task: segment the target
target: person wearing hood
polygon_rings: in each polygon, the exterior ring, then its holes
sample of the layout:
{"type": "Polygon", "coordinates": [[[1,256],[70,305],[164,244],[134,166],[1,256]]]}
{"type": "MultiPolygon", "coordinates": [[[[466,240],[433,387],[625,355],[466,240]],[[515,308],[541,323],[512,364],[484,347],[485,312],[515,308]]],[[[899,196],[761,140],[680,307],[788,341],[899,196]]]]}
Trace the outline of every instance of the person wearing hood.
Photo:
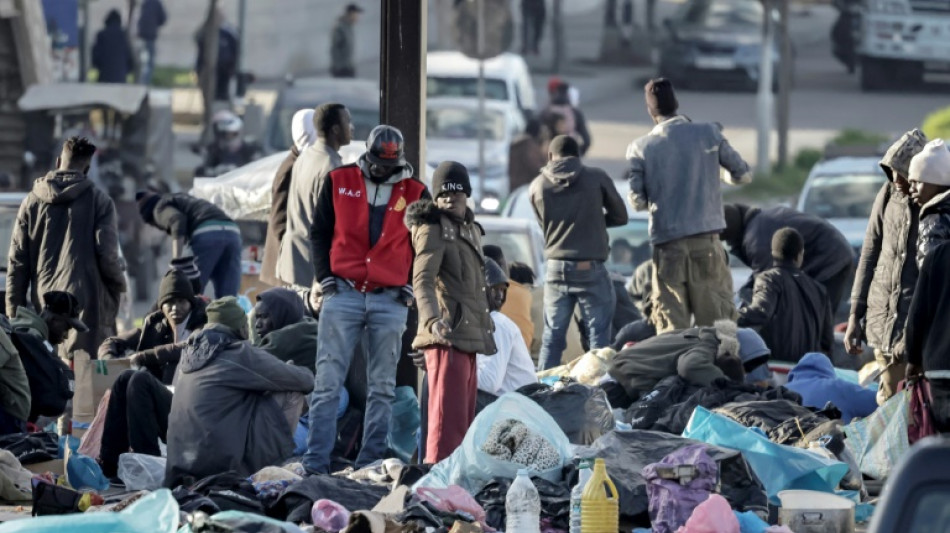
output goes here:
{"type": "Polygon", "coordinates": [[[253,326],[260,341],[258,347],[267,351],[282,361],[292,363],[313,373],[315,369],[316,360],[318,327],[317,321],[307,315],[305,304],[300,295],[291,290],[283,288],[272,288],[258,294],[254,310],[253,326]]]}
{"type": "Polygon", "coordinates": [[[290,457],[294,449],[291,428],[275,396],[279,393],[309,393],[313,386],[313,376],[307,370],[281,361],[269,353],[248,343],[248,318],[234,296],[213,301],[207,308],[208,326],[190,337],[179,364],[168,423],[168,441],[165,486],[169,488],[190,484],[207,476],[233,471],[242,476],[249,476],[264,467],[277,464],[290,457]]]}
{"type": "Polygon", "coordinates": [[[723,215],[720,180],[735,186],[751,182],[752,175],[748,165],[723,136],[720,125],[694,122],[678,113],[678,104],[672,83],[663,77],[648,81],[645,87],[646,106],[656,126],[650,133],[632,142],[626,151],[630,187],[629,200],[636,211],[650,211],[649,230],[653,253],[653,321],[659,333],[688,328],[692,325],[709,326],[719,319],[735,320],[736,315],[731,274],[721,250],[719,234],[726,225],[723,215]],[[721,173],[720,168],[727,170],[728,174],[721,173]]]}
{"type": "Polygon", "coordinates": [[[384,457],[391,423],[397,365],[410,306],[413,298],[410,274],[413,262],[413,248],[404,218],[409,205],[429,195],[425,185],[414,177],[414,170],[405,159],[403,134],[392,126],[380,125],[371,131],[366,144],[367,150],[356,163],[331,170],[321,182],[317,195],[311,230],[313,293],[322,293],[318,333],[318,345],[314,391],[310,401],[308,450],[303,459],[304,468],[310,473],[326,473],[330,466],[330,455],[336,435],[335,426],[340,393],[358,341],[365,337],[368,353],[366,382],[368,391],[365,413],[362,446],[356,461],[356,467],[362,467],[384,457]]]}
{"type": "Polygon", "coordinates": [[[582,318],[592,349],[608,347],[611,342],[611,328],[615,303],[613,284],[604,264],[609,255],[608,227],[624,226],[628,221],[627,210],[610,177],[601,169],[586,166],[581,163],[579,144],[573,137],[563,135],[554,138],[550,144],[547,164],[530,186],[531,204],[543,231],[545,243],[546,276],[544,288],[544,328],[539,359],[539,370],[546,370],[560,365],[566,342],[567,331],[576,306],[580,307],[582,318]]]}
{"type": "Polygon", "coordinates": [[[292,167],[286,203],[286,226],[279,245],[279,255],[276,264],[276,278],[284,285],[290,286],[300,293],[310,290],[314,283],[313,252],[311,248],[310,235],[314,220],[314,211],[317,205],[317,196],[328,173],[343,164],[338,150],[352,141],[352,125],[348,109],[340,103],[326,103],[315,108],[312,119],[316,140],[302,151],[292,167]]]}
{"type": "Polygon", "coordinates": [[[739,310],[738,326],[757,329],[777,361],[798,362],[805,353],[817,351],[832,355],[834,339],[833,324],[833,312],[823,286],[811,278],[801,270],[805,249],[804,238],[793,228],[783,228],[774,233],[772,240],[772,252],[774,267],[755,276],[753,301],[739,310]]]}
{"type": "Polygon", "coordinates": [[[60,353],[71,360],[73,352],[83,350],[93,358],[101,342],[115,332],[120,295],[126,291],[125,266],[119,252],[116,212],[112,200],[89,180],[86,175],[96,149],[86,138],[71,137],[64,143],[61,155],[57,159],[57,169],[36,180],[30,193],[21,204],[11,238],[6,283],[6,307],[8,316],[14,316],[18,308],[32,304],[34,309],[42,309],[39,295],[52,291],[68,291],[79,301],[84,331],[76,330],[62,346],[60,353]]]}
{"type": "Polygon", "coordinates": [[[740,291],[743,295],[751,291],[756,276],[773,267],[771,242],[775,232],[784,227],[795,229],[803,238],[806,252],[801,269],[810,277],[823,285],[832,306],[832,311],[836,312],[846,289],[846,284],[854,264],[854,251],[845,236],[836,228],[823,218],[782,206],[761,209],[740,204],[728,204],[723,207],[723,214],[727,225],[720,234],[730,253],[754,271],[740,291]]]}
{"type": "Polygon", "coordinates": [[[875,411],[878,406],[875,391],[864,388],[859,385],[837,377],[832,361],[825,354],[813,352],[806,354],[788,374],[788,380],[784,387],[802,396],[802,406],[820,409],[830,402],[842,412],[841,421],[846,425],[853,419],[866,417],[875,411]]]}
{"type": "Polygon", "coordinates": [[[701,387],[707,386],[717,379],[726,378],[738,383],[744,382],[745,376],[742,362],[739,357],[740,349],[736,324],[726,320],[716,321],[714,327],[701,327],[665,333],[638,343],[617,353],[609,363],[609,375],[621,385],[630,398],[635,399],[653,390],[660,381],[669,376],[678,375],[691,384],[701,387]]]}
{"type": "Polygon", "coordinates": [[[916,257],[918,266],[920,268],[929,252],[939,244],[950,240],[950,151],[943,140],[938,139],[930,142],[911,160],[908,173],[911,197],[920,208],[919,221],[919,234],[916,257]]]}
{"type": "Polygon", "coordinates": [[[184,193],[160,194],[145,190],[135,193],[141,216],[146,223],[163,231],[172,237],[172,257],[176,259],[186,255],[186,246],[190,249],[199,272],[202,293],[209,281],[214,284],[214,292],[217,297],[236,295],[240,289],[242,242],[239,227],[224,211],[210,202],[184,193]]]}
{"type": "Polygon", "coordinates": [[[914,129],[906,133],[888,149],[880,164],[888,178],[875,199],[858,264],[851,296],[851,309],[844,341],[846,350],[855,356],[862,353],[862,341],[866,336],[868,344],[874,348],[875,359],[882,370],[878,398],[881,404],[896,393],[898,384],[905,375],[904,332],[908,309],[916,286],[918,271],[915,254],[918,237],[919,207],[910,196],[909,167],[912,158],[923,149],[926,139],[920,130],[914,129]]]}
{"type": "Polygon", "coordinates": [[[762,338],[755,330],[748,328],[737,328],[737,337],[740,347],[739,355],[745,375],[745,383],[762,388],[766,388],[772,385],[772,375],[768,365],[771,355],[771,351],[762,338]]]}
{"type": "Polygon", "coordinates": [[[98,71],[98,83],[126,83],[128,76],[134,69],[134,59],[128,36],[122,26],[121,16],[118,10],[112,9],[108,13],[104,21],[105,27],[97,33],[91,56],[93,65],[98,71]]]}
{"type": "Polygon", "coordinates": [[[288,220],[288,201],[292,185],[292,170],[300,154],[316,142],[317,138],[314,122],[314,109],[300,109],[291,118],[291,136],[292,142],[289,152],[278,168],[272,186],[272,200],[259,279],[270,286],[279,286],[283,285],[277,275],[277,267],[282,239],[286,232],[288,220]]]}
{"type": "Polygon", "coordinates": [[[466,206],[472,190],[468,170],[458,162],[443,161],[434,172],[431,181],[436,200],[423,199],[407,209],[406,224],[410,228],[415,256],[413,267],[413,285],[419,312],[418,329],[412,347],[423,352],[428,383],[426,463],[437,463],[450,455],[461,443],[475,415],[478,385],[475,354],[494,355],[497,351],[493,335],[494,327],[490,312],[485,277],[485,260],[481,246],[482,228],[474,221],[474,213],[466,206]]]}

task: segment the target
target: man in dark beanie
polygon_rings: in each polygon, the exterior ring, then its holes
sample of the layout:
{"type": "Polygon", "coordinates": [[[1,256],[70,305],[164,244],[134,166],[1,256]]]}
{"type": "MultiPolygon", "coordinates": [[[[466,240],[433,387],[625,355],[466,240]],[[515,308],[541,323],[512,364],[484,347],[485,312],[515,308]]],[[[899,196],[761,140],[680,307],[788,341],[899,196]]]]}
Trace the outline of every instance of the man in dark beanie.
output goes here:
{"type": "Polygon", "coordinates": [[[610,177],[601,169],[586,166],[581,163],[579,145],[573,137],[562,135],[554,138],[550,144],[547,164],[530,187],[531,203],[543,231],[545,242],[546,275],[544,293],[544,329],[538,367],[543,371],[560,365],[566,342],[567,331],[576,306],[581,310],[581,321],[587,333],[591,349],[610,347],[613,333],[611,329],[616,297],[612,282],[604,264],[609,254],[608,227],[622,226],[628,222],[627,210],[610,177]]]}
{"type": "Polygon", "coordinates": [[[731,274],[722,252],[718,234],[726,226],[722,210],[720,181],[735,185],[752,181],[749,166],[722,135],[721,127],[716,124],[694,123],[685,116],[677,114],[678,104],[671,82],[664,78],[652,79],[645,87],[646,106],[656,125],[651,132],[630,144],[625,155],[629,163],[630,202],[636,210],[650,212],[650,236],[654,251],[653,297],[654,303],[654,321],[659,333],[696,326],[711,326],[717,319],[735,319],[731,274]],[[729,172],[722,175],[720,166],[729,172]]]}
{"type": "Polygon", "coordinates": [[[833,314],[824,287],[801,270],[805,252],[804,238],[795,230],[787,227],[776,231],[771,241],[774,267],[756,276],[752,303],[739,311],[738,326],[756,329],[771,351],[773,360],[796,363],[808,352],[822,352],[830,357],[833,349],[833,314]]]}

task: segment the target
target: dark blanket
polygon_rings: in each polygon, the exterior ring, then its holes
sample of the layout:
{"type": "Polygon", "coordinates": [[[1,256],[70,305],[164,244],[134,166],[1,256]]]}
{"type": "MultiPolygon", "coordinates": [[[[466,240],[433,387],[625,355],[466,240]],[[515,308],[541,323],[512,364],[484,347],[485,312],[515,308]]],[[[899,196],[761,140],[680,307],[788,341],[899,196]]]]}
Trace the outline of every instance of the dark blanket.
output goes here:
{"type": "Polygon", "coordinates": [[[311,511],[314,502],[321,499],[328,499],[338,503],[350,511],[370,510],[384,497],[390,492],[387,488],[365,484],[342,477],[326,475],[314,475],[297,482],[287,488],[274,505],[268,509],[268,515],[281,520],[296,523],[312,524],[311,511]]]}
{"type": "Polygon", "coordinates": [[[779,444],[807,446],[807,442],[802,443],[809,432],[833,419],[840,418],[840,412],[831,405],[822,411],[816,412],[797,403],[787,400],[772,400],[770,401],[754,401],[729,403],[715,410],[715,412],[722,414],[747,427],[759,428],[768,436],[770,440],[779,444]]]}

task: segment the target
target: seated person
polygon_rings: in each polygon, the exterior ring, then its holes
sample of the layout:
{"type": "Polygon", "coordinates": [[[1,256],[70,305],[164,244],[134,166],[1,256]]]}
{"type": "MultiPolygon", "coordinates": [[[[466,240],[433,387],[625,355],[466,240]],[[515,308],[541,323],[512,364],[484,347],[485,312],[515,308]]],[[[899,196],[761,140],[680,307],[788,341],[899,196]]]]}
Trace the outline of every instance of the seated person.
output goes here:
{"type": "Polygon", "coordinates": [[[799,232],[791,228],[783,228],[775,232],[772,242],[773,267],[755,277],[753,301],[739,310],[738,326],[756,328],[772,352],[773,360],[798,362],[805,353],[818,351],[831,355],[833,348],[833,311],[824,287],[801,270],[805,252],[804,240],[799,232]]]}
{"type": "Polygon", "coordinates": [[[831,361],[824,353],[807,353],[790,372],[785,387],[801,395],[803,400],[802,404],[807,407],[823,408],[828,401],[834,404],[842,413],[842,422],[846,424],[856,417],[866,417],[877,409],[876,392],[851,382],[838,378],[831,361]]]}
{"type": "MultiPolygon", "coordinates": [[[[17,307],[15,316],[10,323],[11,329],[10,338],[27,377],[29,399],[26,403],[28,418],[18,419],[22,412],[13,408],[6,414],[16,416],[18,420],[36,422],[40,416],[57,417],[63,414],[73,394],[70,386],[71,370],[60,358],[55,347],[65,342],[71,329],[84,333],[89,330],[80,319],[80,305],[76,297],[69,293],[60,291],[51,291],[43,295],[44,308],[39,315],[26,307],[17,307]]],[[[5,378],[8,368],[3,367],[5,378]]],[[[9,376],[15,377],[15,372],[9,376]]]]}
{"type": "MultiPolygon", "coordinates": [[[[533,301],[530,287],[534,285],[534,274],[527,265],[520,264],[528,271],[524,273],[531,281],[520,282],[509,278],[507,297],[499,312],[515,323],[521,332],[524,342],[530,351],[534,336],[535,327],[531,312],[533,301]]],[[[506,275],[511,276],[508,263],[501,248],[495,245],[483,245],[483,252],[486,258],[494,260],[506,275]]],[[[516,268],[513,264],[511,268],[516,268]]]]}
{"type": "Polygon", "coordinates": [[[303,299],[297,292],[284,288],[272,288],[257,294],[254,312],[254,329],[260,341],[257,345],[282,361],[290,362],[314,374],[317,345],[317,321],[308,316],[303,299]]]}
{"type": "Polygon", "coordinates": [[[294,449],[291,430],[278,402],[273,397],[275,393],[296,392],[306,394],[313,390],[313,375],[305,369],[284,362],[246,341],[249,331],[246,314],[233,296],[211,302],[207,309],[208,326],[190,337],[179,364],[169,418],[166,474],[164,484],[169,488],[231,470],[242,476],[248,476],[269,465],[275,465],[290,457],[294,449]]]}
{"type": "Polygon", "coordinates": [[[489,304],[490,314],[495,326],[494,339],[497,350],[496,354],[489,356],[478,354],[476,360],[478,388],[477,412],[501,395],[514,391],[526,385],[538,382],[534,364],[516,324],[499,311],[504,303],[508,286],[508,278],[501,267],[493,260],[486,258],[486,280],[490,293],[489,304]]]}
{"type": "Polygon", "coordinates": [[[635,399],[653,390],[660,381],[669,376],[678,375],[693,385],[704,387],[723,377],[739,383],[744,382],[743,366],[739,357],[740,350],[735,323],[721,319],[712,327],[701,327],[669,332],[643,341],[618,353],[609,363],[609,375],[622,386],[629,397],[635,399]]]}
{"type": "Polygon", "coordinates": [[[771,372],[768,366],[771,351],[760,336],[754,330],[747,328],[738,328],[737,335],[740,346],[740,356],[745,374],[745,383],[766,389],[772,385],[771,372]]]}
{"type": "MultiPolygon", "coordinates": [[[[0,328],[0,436],[11,434],[22,433],[26,431],[26,422],[29,417],[31,400],[28,377],[20,359],[18,351],[3,328],[0,328]]],[[[1,316],[2,321],[6,323],[6,318],[1,316]]]]}
{"type": "Polygon", "coordinates": [[[628,344],[640,342],[649,338],[656,336],[656,327],[651,323],[652,305],[652,271],[653,265],[652,260],[646,260],[637,267],[626,288],[627,293],[642,317],[621,327],[615,337],[613,347],[616,352],[625,348],[628,344]]]}

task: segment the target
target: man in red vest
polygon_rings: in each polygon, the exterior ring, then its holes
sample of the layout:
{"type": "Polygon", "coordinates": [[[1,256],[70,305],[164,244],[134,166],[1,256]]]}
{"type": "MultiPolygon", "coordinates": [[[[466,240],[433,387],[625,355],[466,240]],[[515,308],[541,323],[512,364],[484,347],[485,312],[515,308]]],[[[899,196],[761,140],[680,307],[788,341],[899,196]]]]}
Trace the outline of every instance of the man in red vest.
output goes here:
{"type": "Polygon", "coordinates": [[[315,386],[310,401],[308,450],[302,462],[309,473],[329,473],[330,454],[336,438],[335,425],[340,393],[358,340],[366,336],[367,349],[367,396],[362,444],[355,466],[362,467],[384,457],[390,425],[398,359],[409,306],[413,299],[410,273],[413,257],[410,233],[404,222],[406,207],[422,198],[431,198],[425,185],[414,177],[414,170],[405,160],[403,135],[395,128],[383,125],[372,129],[367,142],[367,151],[356,164],[339,167],[328,174],[318,192],[311,233],[315,279],[323,296],[319,320],[315,386]]]}

